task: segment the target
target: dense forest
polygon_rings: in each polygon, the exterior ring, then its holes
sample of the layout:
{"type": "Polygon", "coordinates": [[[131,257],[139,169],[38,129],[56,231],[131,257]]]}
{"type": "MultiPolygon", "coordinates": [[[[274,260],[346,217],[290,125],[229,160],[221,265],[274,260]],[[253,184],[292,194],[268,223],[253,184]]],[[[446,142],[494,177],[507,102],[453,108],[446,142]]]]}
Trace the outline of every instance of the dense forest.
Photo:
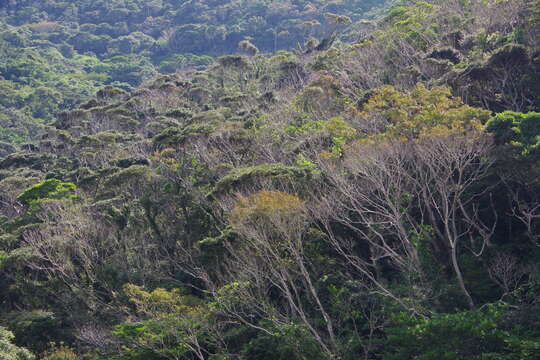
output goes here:
{"type": "MultiPolygon", "coordinates": [[[[2,111],[0,141],[27,143],[35,133],[34,122],[49,122],[62,110],[71,109],[92,97],[104,84],[130,91],[157,74],[205,68],[213,62],[216,57],[241,50],[246,53],[274,53],[279,50],[302,49],[308,44],[325,48],[336,40],[338,31],[355,28],[366,28],[366,17],[375,18],[377,10],[387,3],[379,0],[345,1],[321,1],[217,0],[91,1],[87,0],[61,1],[26,0],[22,1],[0,0],[0,56],[3,60],[0,64],[0,89],[4,95],[0,100],[0,107],[2,111]],[[21,120],[28,126],[13,126],[21,120]]],[[[359,35],[356,31],[343,32],[339,39],[347,39],[359,35]]]]}
{"type": "Polygon", "coordinates": [[[314,1],[229,0],[77,1],[0,0],[0,360],[412,360],[535,360],[540,358],[540,0],[314,1]]]}

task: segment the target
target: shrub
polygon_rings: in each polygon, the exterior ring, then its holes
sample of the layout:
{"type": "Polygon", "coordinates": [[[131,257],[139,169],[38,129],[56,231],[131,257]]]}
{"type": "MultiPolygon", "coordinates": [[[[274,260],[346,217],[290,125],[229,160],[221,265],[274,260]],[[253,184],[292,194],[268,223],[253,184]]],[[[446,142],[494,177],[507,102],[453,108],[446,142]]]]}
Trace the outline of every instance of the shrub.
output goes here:
{"type": "Polygon", "coordinates": [[[76,189],[76,185],[70,182],[64,183],[57,179],[48,179],[34,185],[27,189],[22,193],[18,196],[18,200],[26,204],[30,204],[31,202],[43,199],[53,199],[72,198],[74,197],[73,193],[76,189]]]}
{"type": "Polygon", "coordinates": [[[487,131],[493,133],[498,144],[509,144],[514,147],[517,152],[523,156],[533,156],[537,154],[540,147],[540,113],[537,112],[523,113],[508,111],[496,115],[490,119],[486,125],[487,131]]]}
{"type": "Polygon", "coordinates": [[[32,360],[36,358],[27,350],[23,348],[18,347],[12,343],[14,336],[11,332],[0,326],[0,360],[32,360]]]}
{"type": "Polygon", "coordinates": [[[504,312],[504,308],[500,306],[491,306],[485,311],[469,311],[452,314],[436,314],[429,318],[416,318],[407,314],[403,314],[395,318],[397,326],[388,330],[392,351],[385,359],[394,360],[416,359],[421,360],[467,360],[496,359],[493,354],[504,352],[506,333],[497,327],[497,322],[504,312]]]}
{"type": "Polygon", "coordinates": [[[312,178],[313,174],[309,168],[302,167],[288,166],[277,163],[275,164],[263,164],[256,166],[240,168],[234,170],[229,174],[218,181],[212,193],[214,194],[225,193],[239,186],[253,181],[258,178],[285,180],[292,183],[312,178]]]}

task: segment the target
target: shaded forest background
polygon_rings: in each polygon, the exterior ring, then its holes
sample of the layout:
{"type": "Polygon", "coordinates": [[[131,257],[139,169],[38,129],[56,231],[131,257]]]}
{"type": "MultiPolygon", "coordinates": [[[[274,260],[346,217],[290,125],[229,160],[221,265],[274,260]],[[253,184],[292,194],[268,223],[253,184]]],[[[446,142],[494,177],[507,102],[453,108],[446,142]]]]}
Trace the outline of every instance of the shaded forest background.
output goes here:
{"type": "Polygon", "coordinates": [[[538,0],[434,0],[391,3],[348,1],[202,1],[108,2],[0,1],[0,77],[0,346],[6,359],[222,360],[229,359],[479,359],[538,359],[540,355],[540,181],[540,4],[538,0]]]}

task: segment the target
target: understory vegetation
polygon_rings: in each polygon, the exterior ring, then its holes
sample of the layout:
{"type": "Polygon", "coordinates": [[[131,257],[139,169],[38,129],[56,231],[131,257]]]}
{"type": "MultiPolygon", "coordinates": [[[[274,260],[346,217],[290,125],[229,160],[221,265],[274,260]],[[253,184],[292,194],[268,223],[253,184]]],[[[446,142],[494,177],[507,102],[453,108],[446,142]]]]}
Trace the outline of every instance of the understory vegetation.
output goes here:
{"type": "Polygon", "coordinates": [[[7,28],[0,36],[0,132],[0,360],[227,360],[377,360],[536,360],[540,353],[540,0],[434,0],[393,3],[377,21],[363,21],[365,11],[381,5],[373,1],[120,1],[108,2],[0,1],[0,13],[7,28]],[[165,63],[181,52],[188,66],[165,63]],[[290,31],[286,40],[303,45],[281,42],[277,31],[290,31]],[[79,19],[77,27],[65,19],[79,19]]]}

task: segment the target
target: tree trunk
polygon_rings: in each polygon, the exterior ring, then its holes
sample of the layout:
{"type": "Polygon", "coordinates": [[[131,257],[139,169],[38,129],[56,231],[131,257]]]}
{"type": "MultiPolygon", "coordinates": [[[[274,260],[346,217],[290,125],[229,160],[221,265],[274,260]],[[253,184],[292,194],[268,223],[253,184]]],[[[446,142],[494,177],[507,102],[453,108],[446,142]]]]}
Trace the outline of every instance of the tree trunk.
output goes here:
{"type": "Polygon", "coordinates": [[[462,274],[460,269],[459,266],[457,258],[457,244],[453,244],[451,247],[451,255],[453,267],[460,287],[467,300],[468,305],[471,310],[475,308],[475,305],[473,300],[471,296],[466,288],[462,274]]]}

